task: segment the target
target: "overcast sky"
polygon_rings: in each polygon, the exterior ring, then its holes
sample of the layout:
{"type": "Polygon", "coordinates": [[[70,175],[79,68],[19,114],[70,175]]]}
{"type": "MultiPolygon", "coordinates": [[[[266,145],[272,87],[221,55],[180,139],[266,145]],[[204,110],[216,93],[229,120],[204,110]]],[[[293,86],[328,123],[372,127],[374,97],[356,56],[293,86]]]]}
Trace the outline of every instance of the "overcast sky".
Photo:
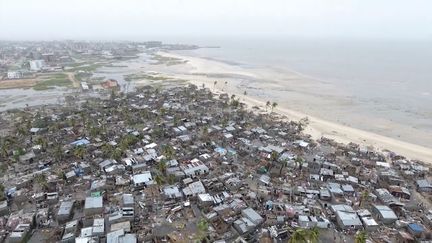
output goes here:
{"type": "Polygon", "coordinates": [[[150,0],[0,0],[0,39],[100,39],[143,40],[166,37],[218,37],[225,36],[230,38],[255,36],[260,37],[316,37],[328,38],[332,37],[357,38],[432,39],[432,0],[426,0],[150,0]]]}

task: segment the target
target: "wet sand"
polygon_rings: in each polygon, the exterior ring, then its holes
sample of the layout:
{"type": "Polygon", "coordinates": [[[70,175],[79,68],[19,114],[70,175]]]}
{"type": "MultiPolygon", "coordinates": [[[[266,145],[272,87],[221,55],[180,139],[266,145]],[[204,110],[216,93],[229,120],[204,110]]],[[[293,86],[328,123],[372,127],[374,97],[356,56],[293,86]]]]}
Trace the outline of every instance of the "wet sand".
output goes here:
{"type": "MultiPolygon", "coordinates": [[[[301,79],[301,75],[295,73],[288,75],[285,73],[276,74],[266,70],[254,70],[257,72],[249,72],[241,67],[220,62],[201,58],[186,56],[175,53],[160,52],[161,55],[183,59],[189,61],[185,64],[177,65],[169,67],[165,67],[165,72],[176,78],[191,80],[190,82],[198,86],[204,85],[215,92],[226,92],[230,94],[234,94],[244,102],[251,106],[259,106],[265,108],[266,101],[275,101],[279,103],[278,107],[274,111],[286,116],[290,119],[297,120],[308,117],[310,122],[305,132],[316,138],[325,137],[333,139],[338,142],[345,143],[353,142],[366,147],[371,146],[379,150],[389,150],[410,158],[432,163],[432,149],[424,146],[383,135],[386,129],[402,132],[403,127],[397,127],[397,124],[390,128],[393,124],[384,124],[381,133],[368,131],[325,119],[321,117],[313,115],[306,111],[301,110],[302,107],[292,103],[283,102],[283,95],[296,95],[299,102],[305,102],[305,98],[309,102],[313,97],[308,93],[308,89],[315,88],[316,84],[306,79],[301,79]],[[276,99],[262,90],[274,90],[276,99]],[[289,82],[282,84],[276,81],[282,78],[289,82]],[[295,86],[295,89],[290,90],[290,86],[295,86]],[[243,95],[245,90],[248,95],[243,95]],[[217,79],[217,85],[213,84],[217,79]],[[297,80],[303,80],[300,84],[297,80]]],[[[341,105],[349,107],[350,103],[349,99],[344,99],[343,94],[335,94],[335,96],[340,96],[336,107],[341,105]]],[[[325,82],[318,88],[323,89],[327,88],[325,82]]],[[[426,141],[431,138],[426,132],[424,139],[426,141]]],[[[369,118],[362,120],[367,127],[369,118]]],[[[314,102],[319,103],[322,97],[318,97],[314,102]]],[[[330,106],[334,104],[323,103],[322,106],[330,106]]],[[[354,119],[362,119],[354,114],[354,119]]],[[[162,70],[159,66],[158,71],[164,72],[162,70]]],[[[334,113],[338,113],[337,108],[334,113]]],[[[371,117],[370,121],[374,121],[371,117]]],[[[409,129],[405,132],[409,133],[409,129]]]]}

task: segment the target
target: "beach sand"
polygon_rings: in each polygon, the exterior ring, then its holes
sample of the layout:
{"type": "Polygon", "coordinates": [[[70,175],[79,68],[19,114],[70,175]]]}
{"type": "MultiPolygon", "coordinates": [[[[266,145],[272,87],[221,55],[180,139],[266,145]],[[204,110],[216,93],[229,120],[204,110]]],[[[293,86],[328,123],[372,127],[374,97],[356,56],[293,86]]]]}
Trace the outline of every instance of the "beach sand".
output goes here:
{"type": "MultiPolygon", "coordinates": [[[[231,94],[235,94],[243,102],[250,106],[257,106],[265,109],[265,104],[267,100],[273,101],[271,97],[256,95],[244,94],[244,86],[250,90],[257,90],[258,94],[260,89],[273,89],[277,90],[286,88],[277,82],[258,82],[270,74],[265,70],[260,70],[260,72],[247,72],[240,67],[212,60],[201,58],[180,55],[176,53],[159,52],[158,54],[168,57],[173,57],[187,60],[187,64],[176,65],[172,67],[167,67],[168,75],[174,78],[184,79],[200,87],[204,84],[208,88],[215,92],[225,92],[231,94]],[[250,82],[250,80],[257,80],[257,82],[250,82]],[[216,79],[218,84],[213,84],[216,79]]],[[[295,104],[288,105],[281,102],[274,111],[285,116],[291,120],[297,121],[308,116],[309,124],[304,133],[310,134],[315,140],[324,137],[329,138],[341,143],[346,143],[353,142],[365,147],[373,147],[378,150],[389,150],[406,157],[410,159],[415,159],[430,163],[432,163],[432,149],[422,146],[392,138],[371,132],[365,131],[310,115],[296,110],[290,109],[290,106],[295,106],[295,104]]],[[[286,80],[295,82],[300,79],[299,75],[294,73],[290,76],[281,73],[280,75],[286,80]]],[[[313,84],[302,80],[301,84],[297,84],[306,90],[313,84]]],[[[341,101],[348,103],[345,105],[350,106],[349,102],[341,101]]],[[[325,88],[325,84],[324,86],[319,88],[325,88]]],[[[282,77],[275,77],[275,79],[282,77]]]]}

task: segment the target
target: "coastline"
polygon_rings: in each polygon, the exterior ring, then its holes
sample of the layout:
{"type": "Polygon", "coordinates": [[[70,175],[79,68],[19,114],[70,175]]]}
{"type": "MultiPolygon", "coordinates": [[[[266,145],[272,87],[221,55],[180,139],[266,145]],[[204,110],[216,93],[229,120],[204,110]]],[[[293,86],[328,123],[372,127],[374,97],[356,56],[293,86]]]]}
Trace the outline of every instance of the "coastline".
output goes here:
{"type": "MultiPolygon", "coordinates": [[[[366,147],[372,146],[373,148],[381,151],[388,150],[404,156],[410,159],[417,159],[428,163],[432,163],[432,149],[419,145],[395,139],[371,132],[366,131],[323,119],[290,109],[286,106],[280,104],[273,111],[287,117],[288,119],[297,121],[305,117],[309,118],[309,124],[304,132],[312,136],[312,138],[317,139],[324,137],[335,140],[340,143],[347,143],[352,142],[360,145],[366,147]]],[[[230,76],[235,76],[255,79],[260,78],[257,75],[243,71],[241,68],[210,60],[203,60],[199,58],[187,56],[169,52],[158,52],[159,55],[186,60],[189,67],[185,73],[175,73],[171,74],[173,77],[190,80],[189,82],[198,86],[202,86],[203,84],[213,92],[218,93],[223,92],[236,95],[243,102],[249,106],[265,107],[266,100],[246,95],[232,84],[230,76]],[[215,74],[221,77],[217,77],[218,83],[214,86],[215,74]]],[[[266,86],[271,85],[277,86],[277,84],[268,84],[267,82],[266,86]]]]}

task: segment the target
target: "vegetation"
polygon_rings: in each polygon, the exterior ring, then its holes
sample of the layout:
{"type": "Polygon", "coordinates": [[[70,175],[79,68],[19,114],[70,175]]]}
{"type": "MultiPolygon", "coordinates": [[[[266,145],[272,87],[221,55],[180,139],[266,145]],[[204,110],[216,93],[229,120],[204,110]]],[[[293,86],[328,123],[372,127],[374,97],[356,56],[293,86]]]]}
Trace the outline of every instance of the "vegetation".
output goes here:
{"type": "Polygon", "coordinates": [[[187,60],[183,60],[179,58],[163,56],[158,54],[154,54],[152,57],[152,60],[155,60],[156,62],[152,64],[157,65],[159,65],[164,64],[168,66],[174,65],[183,64],[187,62],[187,60]]]}
{"type": "Polygon", "coordinates": [[[359,230],[356,234],[354,243],[355,242],[356,243],[366,243],[367,238],[367,234],[366,231],[362,230],[360,232],[359,230]]]}
{"type": "Polygon", "coordinates": [[[56,86],[61,87],[70,87],[72,86],[72,82],[69,79],[66,74],[62,73],[58,73],[58,74],[53,75],[48,79],[44,81],[40,81],[36,83],[33,87],[34,90],[43,90],[52,89],[56,86]]]}
{"type": "Polygon", "coordinates": [[[141,73],[139,74],[133,74],[125,75],[124,77],[125,81],[141,80],[144,79],[154,81],[162,81],[169,80],[170,78],[162,76],[152,75],[141,73]]]}
{"type": "Polygon", "coordinates": [[[86,64],[79,66],[74,67],[70,69],[67,70],[73,72],[79,71],[92,72],[93,72],[98,68],[99,68],[105,65],[98,63],[99,64],[92,63],[94,64],[86,64]]]}
{"type": "Polygon", "coordinates": [[[198,236],[198,242],[202,242],[207,235],[209,226],[207,221],[203,218],[202,218],[197,222],[198,236]]]}
{"type": "Polygon", "coordinates": [[[313,243],[317,243],[319,240],[319,235],[320,233],[318,228],[314,227],[315,228],[308,229],[298,228],[291,236],[291,237],[288,242],[291,243],[309,243],[307,242],[313,243]]]}

